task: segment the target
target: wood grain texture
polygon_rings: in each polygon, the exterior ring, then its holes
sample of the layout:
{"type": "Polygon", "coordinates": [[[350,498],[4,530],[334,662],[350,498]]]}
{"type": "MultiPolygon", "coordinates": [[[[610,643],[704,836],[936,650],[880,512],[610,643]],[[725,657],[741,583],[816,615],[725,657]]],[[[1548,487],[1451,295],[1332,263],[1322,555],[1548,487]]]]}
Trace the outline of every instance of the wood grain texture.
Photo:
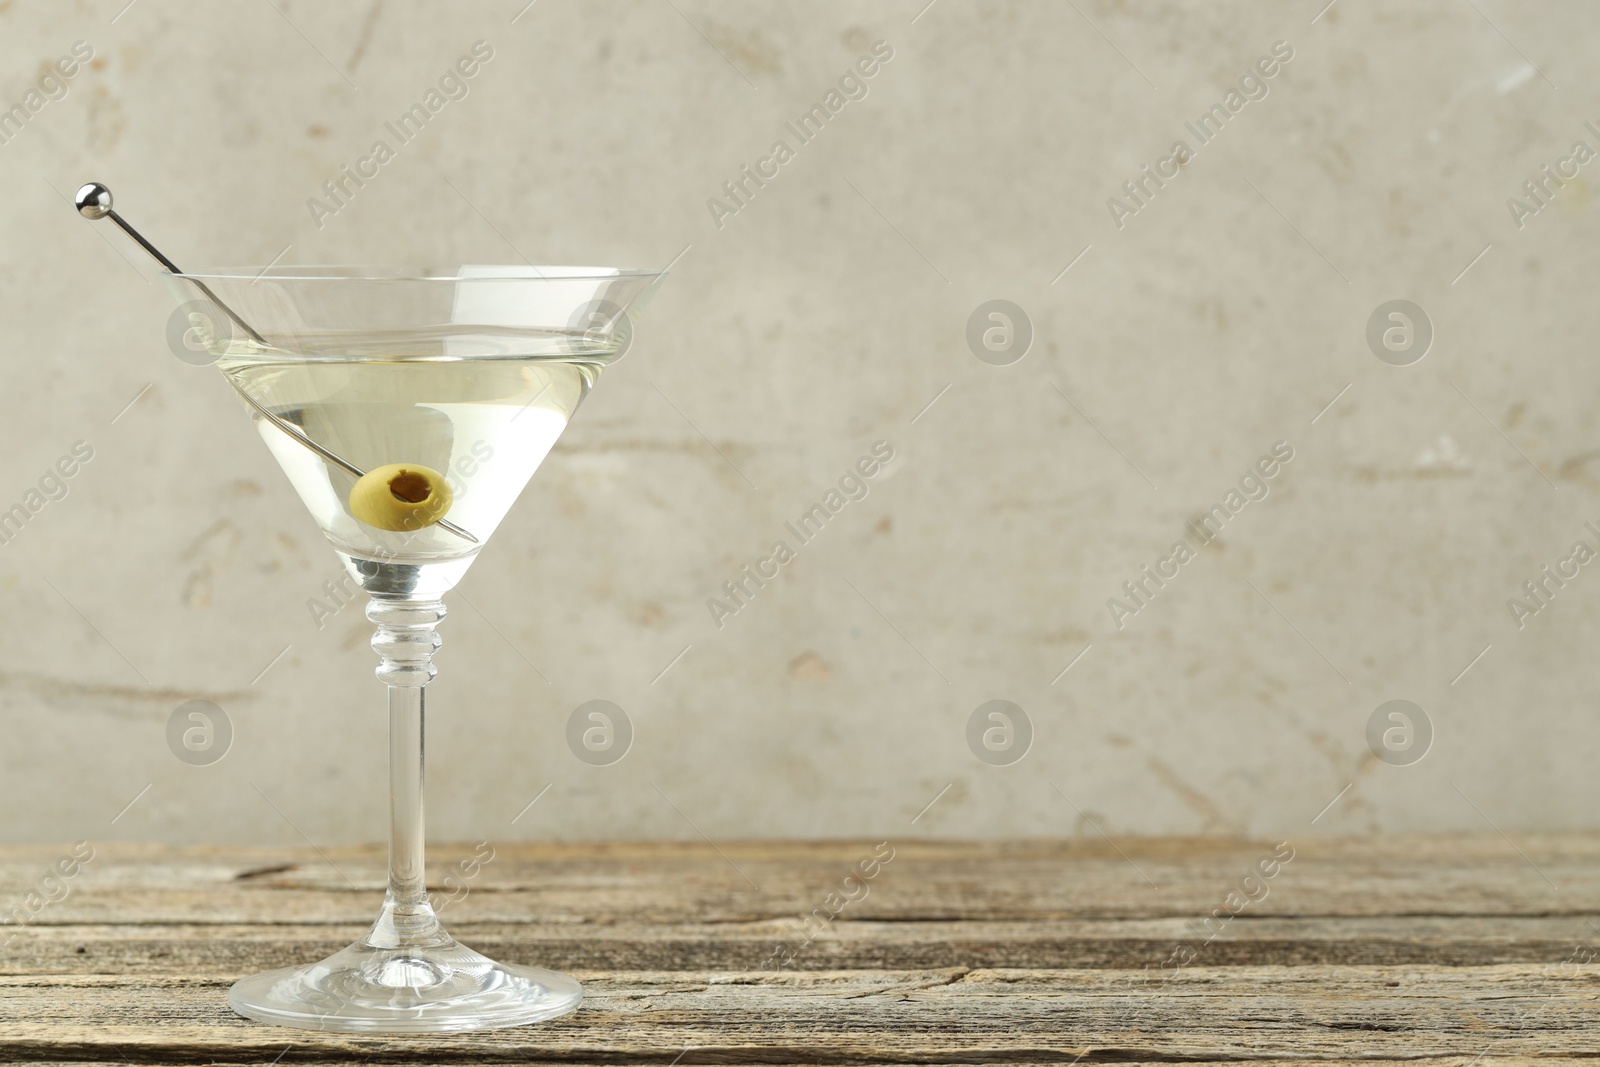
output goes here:
{"type": "MultiPolygon", "coordinates": [[[[539,1027],[423,1039],[329,1035],[259,1026],[232,1015],[223,1000],[227,985],[248,972],[318,959],[360,935],[382,895],[381,850],[176,849],[107,844],[29,924],[0,931],[0,1062],[242,1063],[511,1063],[1240,1063],[1592,1063],[1600,1047],[1600,941],[1600,835],[1528,835],[1512,845],[1501,836],[1309,841],[1210,942],[1200,925],[1276,843],[1162,840],[1086,843],[902,843],[861,898],[775,970],[772,946],[804,942],[804,922],[874,842],[504,846],[442,915],[457,938],[502,959],[564,968],[583,980],[588,996],[580,1013],[539,1027]],[[1160,968],[1184,944],[1196,953],[1188,966],[1160,968]]],[[[18,907],[64,850],[65,845],[0,848],[0,910],[18,907]]],[[[436,846],[439,873],[472,847],[436,846]]]]}

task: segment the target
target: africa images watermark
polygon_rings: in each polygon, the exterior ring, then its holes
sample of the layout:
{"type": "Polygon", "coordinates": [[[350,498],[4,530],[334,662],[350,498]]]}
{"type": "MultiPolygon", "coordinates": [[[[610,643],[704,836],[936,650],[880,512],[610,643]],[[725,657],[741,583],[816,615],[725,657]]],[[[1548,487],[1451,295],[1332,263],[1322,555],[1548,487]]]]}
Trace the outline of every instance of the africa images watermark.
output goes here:
{"type": "Polygon", "coordinates": [[[0,514],[0,545],[8,545],[20,532],[23,527],[48,504],[65,499],[70,490],[69,482],[95,455],[94,449],[88,442],[81,440],[73,444],[69,453],[63,455],[39,477],[35,487],[29,488],[18,502],[0,514]]]}
{"type": "MultiPolygon", "coordinates": [[[[1523,583],[1522,590],[1525,598],[1512,597],[1507,599],[1507,607],[1519,630],[1525,627],[1528,619],[1549,605],[1559,591],[1578,576],[1582,566],[1597,558],[1597,550],[1584,540],[1577,540],[1572,546],[1568,554],[1541,568],[1537,576],[1523,583]]],[[[1600,530],[1594,522],[1586,522],[1586,530],[1595,535],[1600,545],[1600,530]]]]}
{"type": "Polygon", "coordinates": [[[449,102],[465,99],[470,91],[470,82],[494,56],[494,49],[482,39],[471,45],[470,55],[463,56],[439,78],[437,87],[427,89],[420,102],[415,103],[395,120],[383,125],[396,140],[396,147],[381,139],[374,142],[368,154],[357,159],[354,165],[342,165],[337,176],[324,182],[321,187],[327,201],[312,197],[305,202],[317,229],[323,229],[326,218],[335,215],[351,202],[368,181],[377,178],[381,168],[396,157],[398,147],[403,147],[417,137],[431,118],[439,114],[449,102]]]}
{"type": "Polygon", "coordinates": [[[766,182],[777,177],[782,166],[796,158],[798,147],[805,145],[819,135],[830,118],[839,114],[849,102],[865,99],[869,91],[867,80],[875,76],[894,56],[894,50],[886,41],[875,41],[870,54],[861,56],[837,81],[837,87],[828,91],[821,103],[815,104],[794,122],[786,121],[783,126],[796,138],[797,147],[792,147],[785,138],[774,141],[768,155],[742,167],[737,178],[722,183],[726,201],[718,197],[707,198],[707,207],[718,230],[723,229],[727,218],[735,215],[753,199],[755,191],[765,187],[766,182]]]}
{"type": "Polygon", "coordinates": [[[29,888],[19,904],[13,907],[0,918],[0,923],[12,928],[0,948],[8,948],[17,935],[16,928],[28,924],[49,906],[67,900],[72,890],[70,883],[95,857],[95,849],[86,841],[81,840],[74,843],[69,853],[59,858],[51,868],[29,888]]]}
{"type": "MultiPolygon", "coordinates": [[[[1554,165],[1545,164],[1522,184],[1521,191],[1526,200],[1514,196],[1507,198],[1506,206],[1518,230],[1525,228],[1527,219],[1537,214],[1553,200],[1556,192],[1578,177],[1582,167],[1596,158],[1596,151],[1583,140],[1575,140],[1568,154],[1557,158],[1554,165]]],[[[1586,121],[1584,127],[1599,140],[1600,128],[1592,121],[1586,121]]]]}
{"type": "Polygon", "coordinates": [[[792,962],[823,932],[832,928],[833,924],[849,905],[865,899],[870,892],[870,884],[895,857],[895,849],[887,840],[874,845],[872,853],[858,862],[842,880],[838,888],[831,890],[825,895],[821,905],[802,918],[804,939],[777,944],[756,970],[780,969],[792,962]]]}
{"type": "MultiPolygon", "coordinates": [[[[1251,905],[1264,901],[1271,891],[1269,883],[1295,858],[1295,849],[1285,840],[1276,846],[1272,853],[1261,858],[1240,877],[1235,887],[1230,888],[1219,907],[1199,923],[1189,922],[1190,939],[1174,945],[1169,955],[1160,963],[1156,973],[1163,984],[1177,978],[1183,968],[1195,962],[1203,952],[1225,929],[1228,923],[1251,905]]],[[[1111,1028],[1119,1030],[1134,1025],[1133,1020],[1141,1009],[1138,1003],[1131,1003],[1112,1021],[1111,1028]]],[[[1152,964],[1146,963],[1142,970],[1143,983],[1147,991],[1151,983],[1152,964]]]]}
{"type": "Polygon", "coordinates": [[[1178,576],[1181,567],[1197,557],[1199,550],[1189,542],[1191,537],[1202,548],[1219,536],[1224,526],[1243,511],[1249,503],[1265,500],[1270,492],[1270,482],[1296,454],[1287,441],[1280,440],[1239,479],[1236,488],[1230,488],[1219,503],[1214,504],[1197,519],[1185,524],[1185,536],[1174,543],[1167,555],[1144,567],[1139,577],[1123,582],[1122,587],[1126,600],[1113,596],[1105,603],[1118,630],[1123,629],[1127,618],[1142,611],[1166,584],[1178,576]]]}
{"type": "Polygon", "coordinates": [[[1196,137],[1197,145],[1193,148],[1184,140],[1175,140],[1167,156],[1157,160],[1153,168],[1147,164],[1141,167],[1139,177],[1123,182],[1122,189],[1127,201],[1114,196],[1107,199],[1106,204],[1112,222],[1119,230],[1125,227],[1126,219],[1146,207],[1165,186],[1165,180],[1175,179],[1201,148],[1212,141],[1233,118],[1244,109],[1247,103],[1264,99],[1270,92],[1269,80],[1294,58],[1294,49],[1284,40],[1273,43],[1271,54],[1262,56],[1240,77],[1237,86],[1228,90],[1221,101],[1202,113],[1194,122],[1184,121],[1184,127],[1196,137]]]}
{"type": "Polygon", "coordinates": [[[0,145],[8,144],[21,133],[26,124],[48,104],[64,99],[70,91],[70,82],[95,55],[93,47],[81,39],[71,46],[70,53],[59,58],[19,100],[6,109],[0,110],[0,145]]]}
{"type": "MultiPolygon", "coordinates": [[[[796,540],[797,546],[803,546],[816,538],[831,518],[841,512],[848,503],[865,499],[869,492],[869,481],[894,459],[895,451],[888,441],[878,441],[839,479],[837,488],[830,488],[819,503],[814,504],[794,522],[786,522],[785,527],[796,540]]],[[[708,596],[706,603],[713,622],[719,630],[724,626],[724,619],[741,611],[770,580],[776,579],[782,567],[796,558],[796,550],[783,540],[776,540],[767,555],[743,566],[734,579],[722,583],[727,601],[708,596]]]]}
{"type": "Polygon", "coordinates": [[[1192,940],[1178,944],[1166,960],[1160,964],[1160,970],[1180,969],[1196,960],[1205,947],[1217,938],[1231,921],[1251,905],[1263,901],[1270,893],[1270,882],[1295,858],[1296,852],[1287,840],[1276,845],[1272,854],[1261,859],[1241,877],[1236,887],[1229,889],[1220,906],[1198,924],[1189,923],[1192,940]]]}
{"type": "Polygon", "coordinates": [[[427,899],[437,913],[449,904],[465,899],[470,893],[472,881],[476,879],[482,868],[493,861],[496,855],[495,850],[486,840],[481,840],[475,845],[473,855],[459,860],[444,876],[442,884],[448,895],[440,893],[429,893],[427,899]]]}

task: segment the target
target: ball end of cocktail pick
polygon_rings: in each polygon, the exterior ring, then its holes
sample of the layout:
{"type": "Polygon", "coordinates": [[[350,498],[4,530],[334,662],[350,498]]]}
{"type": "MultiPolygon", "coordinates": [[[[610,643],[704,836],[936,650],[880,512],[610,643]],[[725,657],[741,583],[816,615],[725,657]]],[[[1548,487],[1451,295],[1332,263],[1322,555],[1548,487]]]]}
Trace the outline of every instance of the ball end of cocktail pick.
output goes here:
{"type": "Polygon", "coordinates": [[[97,182],[92,182],[82,186],[76,194],[75,203],[80,214],[91,220],[97,220],[105,217],[111,213],[113,201],[111,192],[107,186],[97,182]]]}

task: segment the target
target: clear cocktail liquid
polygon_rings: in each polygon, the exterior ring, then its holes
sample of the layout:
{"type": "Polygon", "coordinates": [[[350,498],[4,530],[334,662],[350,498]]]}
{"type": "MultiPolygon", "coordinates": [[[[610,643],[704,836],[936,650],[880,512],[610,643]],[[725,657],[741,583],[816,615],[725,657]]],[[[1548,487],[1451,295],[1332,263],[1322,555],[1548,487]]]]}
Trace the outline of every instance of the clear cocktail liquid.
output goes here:
{"type": "Polygon", "coordinates": [[[420,359],[274,359],[257,357],[220,359],[218,365],[238,389],[316,442],[365,471],[395,463],[425,465],[448,478],[454,499],[445,518],[474,535],[477,544],[435,524],[404,533],[380,530],[356,520],[347,501],[357,477],[319,455],[252,410],[255,425],[306,506],[335,548],[354,561],[409,565],[460,564],[429,569],[457,572],[443,577],[451,585],[486,542],[551,449],[599,374],[599,363],[542,358],[420,359]]]}

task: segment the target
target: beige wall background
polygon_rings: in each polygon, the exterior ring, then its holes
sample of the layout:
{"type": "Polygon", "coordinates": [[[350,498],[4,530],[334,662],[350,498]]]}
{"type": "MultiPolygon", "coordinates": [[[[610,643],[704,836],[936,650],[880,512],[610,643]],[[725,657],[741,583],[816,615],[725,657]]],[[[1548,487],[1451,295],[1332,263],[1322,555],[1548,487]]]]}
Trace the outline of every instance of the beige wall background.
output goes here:
{"type": "Polygon", "coordinates": [[[0,147],[0,508],[17,503],[81,440],[94,454],[0,551],[7,643],[0,661],[0,837],[333,843],[382,837],[385,826],[383,697],[358,606],[317,627],[308,606],[337,566],[218,374],[176,360],[164,340],[171,306],[148,261],[67,203],[81,181],[106,181],[125,215],[181,263],[676,263],[625,360],[608,374],[451,602],[430,714],[430,834],[439,839],[1365,833],[1595,825],[1600,566],[1587,565],[1520,621],[1507,602],[1600,525],[1594,162],[1517,220],[1506,201],[1580,142],[1600,150],[1600,10],[1504,1],[1243,3],[722,3],[682,0],[318,3],[18,2],[0,5],[0,104],[18,103],[79,40],[95,57],[0,147]],[[880,440],[897,458],[720,629],[705,603],[880,440]],[[481,39],[494,58],[338,212],[317,221],[306,204],[481,39]],[[1107,606],[1280,441],[1294,456],[1195,558],[1119,627],[1107,606]],[[1404,367],[1379,361],[1365,338],[1375,308],[1399,298],[1423,308],[1435,334],[1425,357],[1404,367]],[[568,750],[568,717],[595,698],[624,708],[635,736],[624,759],[593,767],[568,750]],[[1034,336],[1021,361],[991,366],[968,349],[968,318],[992,298],[1023,308],[1034,336]],[[186,700],[218,704],[234,734],[223,759],[195,767],[168,748],[167,721],[186,700]],[[1034,735],[1023,758],[997,767],[968,747],[968,718],[991,699],[1020,706],[1034,735]],[[1434,736],[1425,759],[1379,758],[1366,735],[1376,708],[1398,698],[1422,708],[1434,736]],[[808,145],[785,130],[880,40],[894,55],[808,145]],[[1206,145],[1186,129],[1281,40],[1294,54],[1206,145]],[[707,201],[784,138],[796,155],[720,227],[707,201]],[[1106,201],[1185,140],[1182,171],[1118,226],[1106,201]]]}

